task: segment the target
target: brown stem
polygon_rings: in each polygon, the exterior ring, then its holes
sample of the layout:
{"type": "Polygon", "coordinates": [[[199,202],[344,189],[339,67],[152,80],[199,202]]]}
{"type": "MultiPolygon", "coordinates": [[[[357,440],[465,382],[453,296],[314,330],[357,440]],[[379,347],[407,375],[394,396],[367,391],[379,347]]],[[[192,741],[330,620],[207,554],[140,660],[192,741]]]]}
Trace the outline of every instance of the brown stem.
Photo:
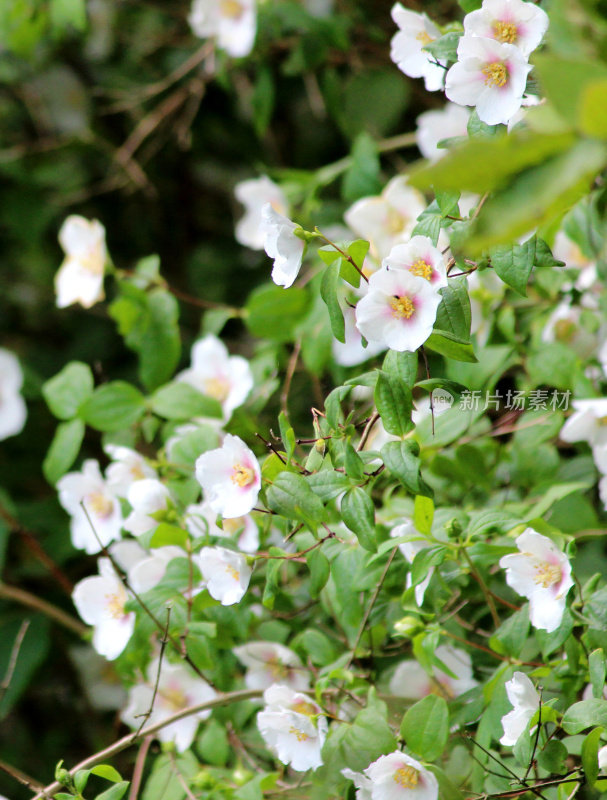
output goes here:
{"type": "Polygon", "coordinates": [[[0,703],[2,700],[6,692],[10,685],[16,666],[19,654],[25,635],[30,624],[30,620],[23,620],[13,644],[5,676],[0,686],[0,703]]]}
{"type": "Polygon", "coordinates": [[[375,411],[371,416],[368,421],[364,429],[359,443],[357,447],[357,453],[363,450],[366,444],[372,429],[377,422],[380,418],[379,412],[375,411]]]}
{"type": "Polygon", "coordinates": [[[280,397],[281,409],[286,417],[288,414],[288,410],[287,406],[289,393],[292,381],[296,368],[302,345],[301,339],[298,339],[294,345],[293,351],[289,360],[285,377],[284,385],[280,397]]]}
{"type": "Polygon", "coordinates": [[[493,598],[480,574],[476,569],[466,549],[467,548],[462,548],[463,555],[469,566],[471,573],[479,585],[488,605],[495,627],[499,629],[501,623],[493,598]]]}
{"type": "Polygon", "coordinates": [[[325,241],[332,247],[347,261],[352,265],[364,280],[365,280],[368,284],[369,280],[362,270],[348,253],[342,249],[335,243],[329,239],[315,226],[315,232],[325,241]]]}
{"type": "Polygon", "coordinates": [[[137,800],[137,798],[141,784],[145,763],[150,746],[153,740],[153,735],[145,738],[142,742],[137,755],[132,776],[131,786],[129,792],[128,800],[137,800]]]}
{"type": "Polygon", "coordinates": [[[56,606],[22,589],[0,582],[0,598],[11,600],[41,613],[80,636],[86,635],[89,628],[78,620],[56,606]]]}
{"type": "Polygon", "coordinates": [[[0,769],[14,779],[32,791],[44,796],[44,787],[40,782],[32,778],[22,771],[15,767],[3,761],[0,761],[0,769]]]}

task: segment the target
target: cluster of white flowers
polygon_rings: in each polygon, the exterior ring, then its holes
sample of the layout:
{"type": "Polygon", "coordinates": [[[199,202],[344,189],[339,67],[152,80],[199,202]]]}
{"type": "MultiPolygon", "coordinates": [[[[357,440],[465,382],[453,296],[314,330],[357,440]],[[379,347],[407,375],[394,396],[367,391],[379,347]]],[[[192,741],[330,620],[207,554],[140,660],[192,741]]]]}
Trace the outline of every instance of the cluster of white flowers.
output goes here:
{"type": "Polygon", "coordinates": [[[71,215],[64,222],[59,233],[59,242],[65,253],[65,258],[55,277],[56,303],[59,309],[77,303],[88,309],[105,297],[103,284],[105,269],[108,258],[105,240],[105,227],[97,220],[88,220],[81,216],[71,215]]]}

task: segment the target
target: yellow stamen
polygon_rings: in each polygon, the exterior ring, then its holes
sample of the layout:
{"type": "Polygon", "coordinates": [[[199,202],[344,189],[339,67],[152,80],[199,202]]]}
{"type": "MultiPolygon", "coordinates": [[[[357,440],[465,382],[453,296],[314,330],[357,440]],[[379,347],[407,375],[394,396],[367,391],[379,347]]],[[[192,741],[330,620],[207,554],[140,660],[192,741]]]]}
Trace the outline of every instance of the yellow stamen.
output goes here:
{"type": "Polygon", "coordinates": [[[536,573],[534,579],[535,583],[545,588],[548,588],[560,582],[562,577],[562,573],[559,566],[550,564],[547,562],[543,562],[536,567],[536,573]]]}
{"type": "Polygon", "coordinates": [[[146,477],[141,464],[140,463],[136,463],[131,466],[130,471],[131,475],[134,480],[142,480],[146,477]]]}
{"type": "Polygon", "coordinates": [[[223,530],[227,533],[231,535],[235,534],[236,532],[245,527],[245,517],[235,517],[237,518],[223,519],[222,525],[223,530]]]}
{"type": "Polygon", "coordinates": [[[289,668],[277,660],[276,656],[267,662],[267,666],[274,680],[277,682],[282,679],[287,678],[289,673],[289,668]]]}
{"type": "Polygon", "coordinates": [[[122,619],[125,615],[125,608],[124,608],[126,596],[122,594],[114,593],[116,594],[109,594],[105,596],[107,610],[112,618],[117,619],[122,619]]]}
{"type": "Polygon", "coordinates": [[[102,518],[106,518],[110,516],[114,508],[114,504],[111,498],[108,497],[101,492],[94,492],[86,497],[86,503],[87,509],[91,511],[96,516],[102,518]]]}
{"type": "Polygon", "coordinates": [[[393,780],[403,788],[412,789],[416,787],[418,783],[418,778],[419,774],[417,770],[410,766],[398,768],[393,776],[393,780]]]}
{"type": "Polygon", "coordinates": [[[422,277],[426,279],[426,280],[430,280],[433,270],[432,266],[422,259],[418,259],[409,267],[409,271],[414,275],[422,277]]]}
{"type": "Polygon", "coordinates": [[[600,426],[607,426],[607,416],[602,416],[597,419],[597,424],[600,426]]]}
{"type": "Polygon", "coordinates": [[[413,303],[406,295],[400,296],[395,295],[390,302],[390,306],[392,310],[392,316],[398,319],[402,319],[404,318],[409,319],[413,314],[415,309],[413,303]]]}
{"type": "Polygon", "coordinates": [[[394,235],[401,233],[405,227],[407,222],[407,218],[397,210],[393,208],[388,208],[386,227],[388,233],[394,235]]]}
{"type": "Polygon", "coordinates": [[[424,30],[419,32],[416,36],[416,40],[421,42],[423,47],[435,40],[424,30]]]}
{"type": "Polygon", "coordinates": [[[493,26],[494,38],[503,43],[513,44],[517,41],[518,35],[517,26],[513,23],[498,21],[494,21],[493,26]]]}
{"type": "Polygon", "coordinates": [[[230,392],[230,384],[226,379],[220,378],[210,378],[203,381],[204,393],[221,403],[225,402],[230,392]]]}
{"type": "Polygon", "coordinates": [[[166,701],[166,705],[176,710],[182,709],[187,706],[187,699],[182,689],[178,688],[167,688],[162,690],[158,690],[162,697],[166,701]]]}
{"type": "Polygon", "coordinates": [[[291,725],[289,733],[294,734],[299,742],[303,742],[308,740],[310,738],[309,735],[295,727],[291,725]]]}
{"type": "Polygon", "coordinates": [[[244,12],[244,6],[237,0],[222,0],[220,7],[221,16],[236,20],[240,18],[244,12]]]}
{"type": "Polygon", "coordinates": [[[313,717],[317,714],[317,710],[313,704],[303,701],[299,701],[291,706],[291,709],[296,712],[304,715],[309,717],[313,717]]]}
{"type": "Polygon", "coordinates": [[[507,83],[508,77],[508,71],[506,65],[500,62],[495,62],[486,65],[482,70],[482,72],[485,76],[485,85],[492,87],[493,86],[502,87],[507,83]]]}
{"type": "Polygon", "coordinates": [[[255,480],[255,474],[253,470],[238,463],[234,465],[231,479],[233,483],[243,488],[252,484],[255,480]]]}
{"type": "Polygon", "coordinates": [[[227,564],[225,567],[225,570],[234,580],[239,581],[240,577],[240,575],[239,571],[235,569],[232,565],[227,564]]]}

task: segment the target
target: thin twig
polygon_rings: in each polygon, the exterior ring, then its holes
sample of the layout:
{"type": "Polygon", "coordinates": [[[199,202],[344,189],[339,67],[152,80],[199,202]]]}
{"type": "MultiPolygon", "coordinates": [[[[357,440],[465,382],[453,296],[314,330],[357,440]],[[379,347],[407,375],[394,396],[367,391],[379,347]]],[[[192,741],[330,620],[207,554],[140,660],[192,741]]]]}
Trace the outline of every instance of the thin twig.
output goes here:
{"type": "Polygon", "coordinates": [[[287,367],[283,388],[280,397],[281,409],[286,417],[288,414],[288,397],[293,377],[295,372],[298,359],[300,354],[302,343],[301,339],[297,339],[295,343],[287,367]]]}
{"type": "Polygon", "coordinates": [[[350,263],[363,279],[368,283],[369,279],[364,273],[361,267],[359,267],[350,255],[327,237],[315,226],[315,233],[337,251],[344,259],[350,263]]]}
{"type": "Polygon", "coordinates": [[[22,620],[20,628],[14,641],[4,679],[0,685],[0,704],[4,698],[4,696],[10,685],[15,669],[21,647],[25,636],[30,624],[30,619],[22,620]]]}
{"type": "Polygon", "coordinates": [[[39,612],[52,619],[59,624],[80,636],[85,635],[89,629],[86,625],[60,608],[41,598],[25,590],[0,582],[0,598],[11,600],[39,612]]]}
{"type": "Polygon", "coordinates": [[[129,792],[128,800],[137,800],[138,795],[142,780],[145,763],[154,736],[147,736],[142,742],[137,755],[133,771],[131,784],[129,792]]]}
{"type": "Polygon", "coordinates": [[[488,605],[496,629],[500,627],[501,623],[493,598],[488,590],[486,585],[482,577],[474,565],[465,547],[461,549],[463,555],[469,566],[472,575],[479,585],[488,605]]]}
{"type": "Polygon", "coordinates": [[[0,769],[14,779],[32,791],[38,793],[42,797],[46,797],[45,790],[42,783],[32,778],[22,771],[15,767],[3,761],[0,761],[0,769]]]}
{"type": "Polygon", "coordinates": [[[363,450],[366,444],[373,427],[377,422],[380,418],[379,412],[375,411],[371,416],[366,424],[362,434],[358,445],[356,449],[358,453],[363,450]]]}
{"type": "Polygon", "coordinates": [[[153,692],[148,711],[141,715],[143,719],[137,731],[136,735],[140,734],[143,728],[149,719],[152,713],[156,698],[161,675],[162,663],[167,642],[168,642],[168,633],[170,621],[170,613],[171,609],[169,605],[166,610],[167,611],[166,624],[163,638],[161,639],[159,657],[156,677],[153,689],[153,692]]]}

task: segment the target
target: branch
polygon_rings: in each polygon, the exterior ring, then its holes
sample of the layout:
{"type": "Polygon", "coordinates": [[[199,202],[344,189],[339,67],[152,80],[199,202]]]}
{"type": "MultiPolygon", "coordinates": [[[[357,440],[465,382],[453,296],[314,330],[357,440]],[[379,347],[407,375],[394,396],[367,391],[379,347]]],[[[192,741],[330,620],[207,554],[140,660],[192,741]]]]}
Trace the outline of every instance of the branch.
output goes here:
{"type": "Polygon", "coordinates": [[[89,628],[74,617],[56,606],[22,589],[0,582],[0,598],[8,599],[18,603],[41,613],[52,619],[59,624],[75,633],[81,637],[86,634],[89,628]]]}

